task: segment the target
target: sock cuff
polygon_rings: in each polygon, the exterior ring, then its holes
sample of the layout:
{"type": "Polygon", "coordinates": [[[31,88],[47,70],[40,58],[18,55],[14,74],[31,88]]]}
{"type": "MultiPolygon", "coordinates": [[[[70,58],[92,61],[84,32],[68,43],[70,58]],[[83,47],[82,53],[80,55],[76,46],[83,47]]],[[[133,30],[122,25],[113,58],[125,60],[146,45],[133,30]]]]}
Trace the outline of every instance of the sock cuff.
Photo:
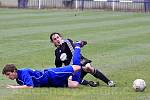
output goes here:
{"type": "Polygon", "coordinates": [[[80,49],[80,46],[76,46],[75,48],[80,49]]]}
{"type": "Polygon", "coordinates": [[[95,76],[97,69],[94,68],[93,76],[94,74],[95,76]]]}

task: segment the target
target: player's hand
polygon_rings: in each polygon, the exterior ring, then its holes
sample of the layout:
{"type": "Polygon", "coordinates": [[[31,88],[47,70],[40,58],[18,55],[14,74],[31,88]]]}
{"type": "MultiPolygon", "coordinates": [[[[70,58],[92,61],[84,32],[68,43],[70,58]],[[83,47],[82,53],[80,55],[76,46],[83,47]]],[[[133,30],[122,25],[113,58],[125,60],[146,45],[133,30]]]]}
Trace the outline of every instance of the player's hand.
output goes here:
{"type": "Polygon", "coordinates": [[[60,57],[60,60],[63,61],[67,60],[67,54],[66,53],[62,53],[60,57]]]}
{"type": "Polygon", "coordinates": [[[7,85],[6,89],[7,88],[15,88],[15,86],[11,85],[7,85]]]}
{"type": "Polygon", "coordinates": [[[7,88],[19,89],[20,88],[33,88],[33,86],[29,86],[23,85],[21,86],[17,85],[19,86],[12,85],[8,85],[7,88]]]}

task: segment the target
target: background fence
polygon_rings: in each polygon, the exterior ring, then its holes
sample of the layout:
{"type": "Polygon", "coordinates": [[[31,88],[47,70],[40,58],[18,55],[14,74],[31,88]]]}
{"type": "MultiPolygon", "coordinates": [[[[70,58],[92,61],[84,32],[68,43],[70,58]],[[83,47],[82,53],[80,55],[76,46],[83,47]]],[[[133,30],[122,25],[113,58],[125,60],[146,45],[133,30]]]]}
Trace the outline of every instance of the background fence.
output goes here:
{"type": "Polygon", "coordinates": [[[0,0],[0,6],[3,7],[10,7],[27,8],[40,8],[38,9],[45,8],[49,8],[72,9],[83,9],[81,10],[88,9],[101,9],[117,11],[129,11],[146,12],[150,12],[150,0],[0,0]]]}

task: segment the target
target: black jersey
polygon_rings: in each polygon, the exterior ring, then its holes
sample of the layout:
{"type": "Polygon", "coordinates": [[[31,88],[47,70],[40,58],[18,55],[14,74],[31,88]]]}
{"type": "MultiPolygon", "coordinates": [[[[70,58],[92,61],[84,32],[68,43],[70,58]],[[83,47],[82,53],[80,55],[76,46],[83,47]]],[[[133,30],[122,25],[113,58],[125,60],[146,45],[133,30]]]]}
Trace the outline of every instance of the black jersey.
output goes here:
{"type": "MultiPolygon", "coordinates": [[[[58,46],[56,50],[55,51],[55,64],[57,67],[61,67],[63,63],[65,66],[66,66],[70,64],[71,62],[72,57],[72,53],[66,42],[63,42],[62,45],[58,46]],[[65,60],[63,62],[60,58],[60,57],[62,53],[66,53],[67,56],[65,60]]],[[[71,44],[73,47],[73,41],[69,39],[67,39],[71,44]]]]}
{"type": "MultiPolygon", "coordinates": [[[[61,44],[63,45],[58,46],[55,51],[55,65],[58,67],[60,67],[64,64],[66,66],[72,63],[72,58],[74,50],[74,44],[72,40],[71,39],[68,39],[64,40],[65,41],[61,44]],[[62,61],[60,58],[60,57],[64,52],[66,55],[66,59],[62,61]]],[[[81,65],[85,65],[85,63],[89,63],[92,61],[90,60],[89,60],[81,55],[81,65]]]]}

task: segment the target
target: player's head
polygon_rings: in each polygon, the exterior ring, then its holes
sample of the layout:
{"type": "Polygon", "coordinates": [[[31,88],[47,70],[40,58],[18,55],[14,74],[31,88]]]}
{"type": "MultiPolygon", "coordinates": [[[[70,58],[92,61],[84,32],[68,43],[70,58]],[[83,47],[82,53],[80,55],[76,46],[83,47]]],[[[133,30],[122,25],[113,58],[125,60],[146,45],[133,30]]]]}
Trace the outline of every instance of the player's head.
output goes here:
{"type": "Polygon", "coordinates": [[[55,32],[51,34],[50,35],[50,40],[56,47],[62,44],[63,39],[62,38],[61,34],[56,32],[55,32]]]}
{"type": "Polygon", "coordinates": [[[6,76],[8,78],[12,80],[16,79],[17,77],[17,69],[15,65],[13,64],[6,64],[3,69],[2,72],[2,74],[6,76]]]}

